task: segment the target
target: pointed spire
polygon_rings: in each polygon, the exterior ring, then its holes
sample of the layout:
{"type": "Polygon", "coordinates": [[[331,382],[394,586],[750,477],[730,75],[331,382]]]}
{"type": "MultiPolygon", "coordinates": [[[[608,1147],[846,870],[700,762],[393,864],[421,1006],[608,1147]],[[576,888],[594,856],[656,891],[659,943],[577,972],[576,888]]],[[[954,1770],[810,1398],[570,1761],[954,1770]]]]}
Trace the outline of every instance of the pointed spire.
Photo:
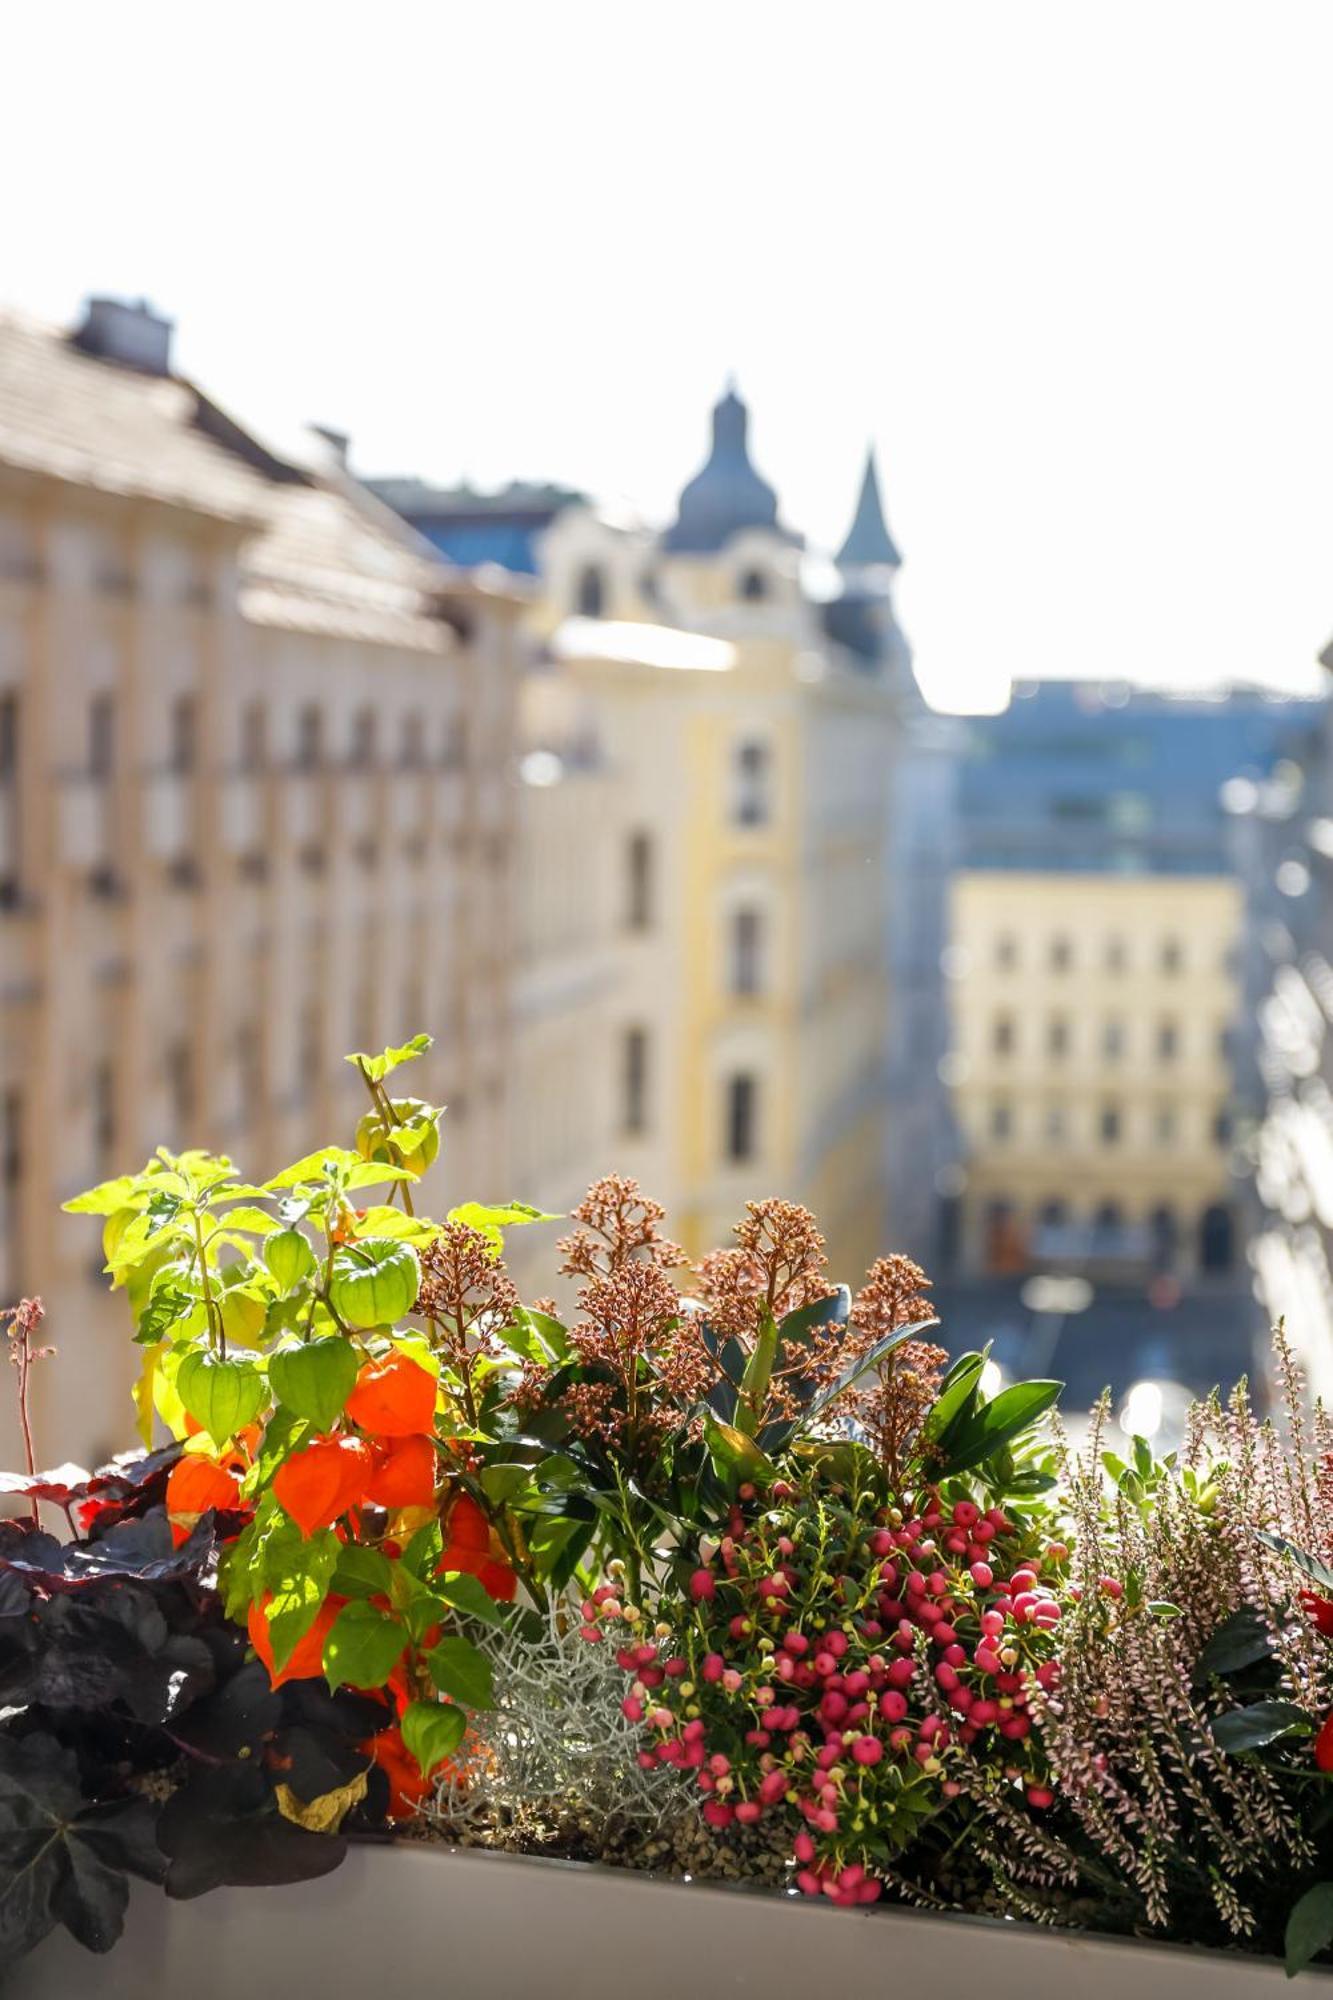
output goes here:
{"type": "Polygon", "coordinates": [[[853,523],[836,559],[839,568],[843,570],[876,567],[900,568],[902,559],[887,529],[880,493],[874,444],[868,447],[862,481],[853,523]]]}

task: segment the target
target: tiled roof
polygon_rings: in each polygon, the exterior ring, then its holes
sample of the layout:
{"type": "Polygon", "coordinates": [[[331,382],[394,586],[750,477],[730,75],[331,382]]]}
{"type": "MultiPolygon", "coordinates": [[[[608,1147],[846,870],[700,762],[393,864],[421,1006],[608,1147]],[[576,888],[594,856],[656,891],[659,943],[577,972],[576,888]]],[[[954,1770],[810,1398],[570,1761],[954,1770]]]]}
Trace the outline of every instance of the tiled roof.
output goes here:
{"type": "Polygon", "coordinates": [[[146,374],[85,354],[60,331],[0,312],[0,464],[116,495],[185,508],[233,524],[241,535],[241,606],[254,622],[430,651],[446,651],[454,643],[451,630],[436,614],[436,600],[448,578],[426,548],[389,509],[344,473],[323,474],[279,459],[182,379],[146,374]]]}

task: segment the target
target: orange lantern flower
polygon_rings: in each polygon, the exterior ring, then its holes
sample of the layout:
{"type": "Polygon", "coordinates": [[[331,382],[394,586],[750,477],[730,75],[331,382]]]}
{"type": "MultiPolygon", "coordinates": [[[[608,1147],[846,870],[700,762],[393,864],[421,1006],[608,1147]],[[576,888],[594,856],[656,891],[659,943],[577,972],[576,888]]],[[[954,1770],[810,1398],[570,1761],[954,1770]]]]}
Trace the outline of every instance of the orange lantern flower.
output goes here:
{"type": "Polygon", "coordinates": [[[321,1436],[286,1460],[274,1476],[273,1491],[280,1505],[307,1536],[330,1524],[363,1498],[372,1467],[370,1448],[363,1440],[345,1435],[321,1436]]]}
{"type": "Polygon", "coordinates": [[[388,1815],[392,1820],[411,1818],[433,1789],[433,1782],[424,1777],[403,1740],[400,1726],[393,1724],[359,1746],[387,1775],[390,1793],[388,1815]]]}
{"type": "Polygon", "coordinates": [[[287,1681],[315,1678],[323,1674],[323,1646],[329,1631],[346,1599],[331,1595],[327,1597],[310,1629],[297,1644],[282,1670],[275,1670],[273,1645],[265,1610],[272,1597],[269,1592],[261,1600],[251,1604],[247,1620],[249,1637],[257,1655],[268,1670],[272,1686],[276,1689],[287,1681]]]}
{"type": "Polygon", "coordinates": [[[239,1478],[229,1465],[203,1454],[187,1453],[172,1468],[166,1484],[166,1507],[174,1546],[179,1546],[188,1538],[202,1516],[211,1509],[219,1511],[235,1511],[239,1505],[239,1478]]]}
{"type": "Polygon", "coordinates": [[[406,1354],[396,1351],[362,1366],[345,1410],[349,1418],[365,1431],[380,1437],[402,1437],[432,1431],[437,1389],[435,1378],[406,1354]]]}
{"type": "Polygon", "coordinates": [[[416,1434],[374,1442],[372,1446],[372,1473],[364,1495],[367,1500],[389,1509],[430,1506],[434,1497],[437,1459],[433,1440],[429,1435],[416,1434]]]}
{"type": "Polygon", "coordinates": [[[437,1566],[437,1572],[459,1571],[474,1575],[496,1602],[513,1602],[517,1591],[517,1577],[480,1506],[467,1493],[461,1493],[455,1500],[447,1518],[446,1529],[447,1542],[437,1566]]]}

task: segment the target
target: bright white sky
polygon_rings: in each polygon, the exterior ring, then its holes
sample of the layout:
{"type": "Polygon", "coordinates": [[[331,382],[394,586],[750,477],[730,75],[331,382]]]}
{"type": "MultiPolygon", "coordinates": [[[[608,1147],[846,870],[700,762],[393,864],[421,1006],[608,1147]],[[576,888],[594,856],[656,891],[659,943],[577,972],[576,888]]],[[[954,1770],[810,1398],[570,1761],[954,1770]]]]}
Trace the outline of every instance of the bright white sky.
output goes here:
{"type": "Polygon", "coordinates": [[[66,320],[89,289],[148,295],[179,321],[179,364],[252,421],[322,420],[352,431],[358,468],[489,482],[548,476],[662,515],[703,454],[708,409],[732,369],[751,407],[753,451],[792,524],[823,545],[844,533],[867,436],[878,441],[891,524],[906,556],[899,601],[928,693],[955,706],[985,701],[1005,675],[1102,674],[1181,682],[1240,675],[1309,688],[1314,654],[1333,630],[1333,7],[1325,0],[819,0],[455,0],[229,0],[226,6],[74,3],[9,11],[0,142],[0,301],[66,320]]]}

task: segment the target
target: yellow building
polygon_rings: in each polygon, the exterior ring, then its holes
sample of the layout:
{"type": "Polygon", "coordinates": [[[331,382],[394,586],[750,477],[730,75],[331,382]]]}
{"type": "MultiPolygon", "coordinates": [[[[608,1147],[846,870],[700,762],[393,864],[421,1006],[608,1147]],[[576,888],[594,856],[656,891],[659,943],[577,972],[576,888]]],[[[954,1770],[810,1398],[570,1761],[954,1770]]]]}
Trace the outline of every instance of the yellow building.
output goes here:
{"type": "Polygon", "coordinates": [[[548,660],[529,683],[529,742],[594,744],[604,772],[595,839],[578,874],[579,894],[602,913],[597,934],[612,945],[597,1003],[612,1094],[588,1101],[589,1166],[631,1172],[668,1204],[675,1230],[694,1253],[724,1242],[746,1199],[773,1192],[807,1201],[821,1217],[835,1270],[855,1277],[885,1244],[886,855],[901,643],[891,612],[892,544],[864,546],[858,573],[813,592],[810,559],[777,519],[776,498],[749,464],[744,405],[730,392],[715,410],[712,456],[683,494],[678,520],[662,536],[570,507],[544,536],[541,598],[535,612],[548,660]]]}
{"type": "MultiPolygon", "coordinates": [[[[514,765],[519,598],[446,573],[401,522],[352,479],[327,439],[304,458],[280,457],[170,370],[170,327],[146,309],[97,300],[76,335],[0,317],[0,1301],[40,1291],[60,1359],[35,1373],[39,1447],[47,1457],[92,1456],[127,1442],[131,1358],[123,1301],[107,1299],[94,1227],[59,1212],[60,1201],[105,1175],[140,1163],[159,1142],[218,1147],[260,1174],[351,1128],[362,1107],[360,1082],[340,1057],[427,1026],[438,1044],[411,1084],[450,1109],[433,1201],[510,1184],[511,912],[517,829],[514,765]]],[[[0,1463],[14,1462],[9,1396],[0,1404],[0,1463]]]]}
{"type": "Polygon", "coordinates": [[[1035,1263],[1169,1268],[1182,1274],[1225,1267],[1231,1260],[1228,1033],[1239,1009],[1235,959],[1242,914],[1240,885],[1223,875],[995,870],[962,871],[952,889],[950,965],[954,1033],[951,1073],[964,1152],[963,1261],[973,1271],[1019,1270],[1035,1263]]]}

